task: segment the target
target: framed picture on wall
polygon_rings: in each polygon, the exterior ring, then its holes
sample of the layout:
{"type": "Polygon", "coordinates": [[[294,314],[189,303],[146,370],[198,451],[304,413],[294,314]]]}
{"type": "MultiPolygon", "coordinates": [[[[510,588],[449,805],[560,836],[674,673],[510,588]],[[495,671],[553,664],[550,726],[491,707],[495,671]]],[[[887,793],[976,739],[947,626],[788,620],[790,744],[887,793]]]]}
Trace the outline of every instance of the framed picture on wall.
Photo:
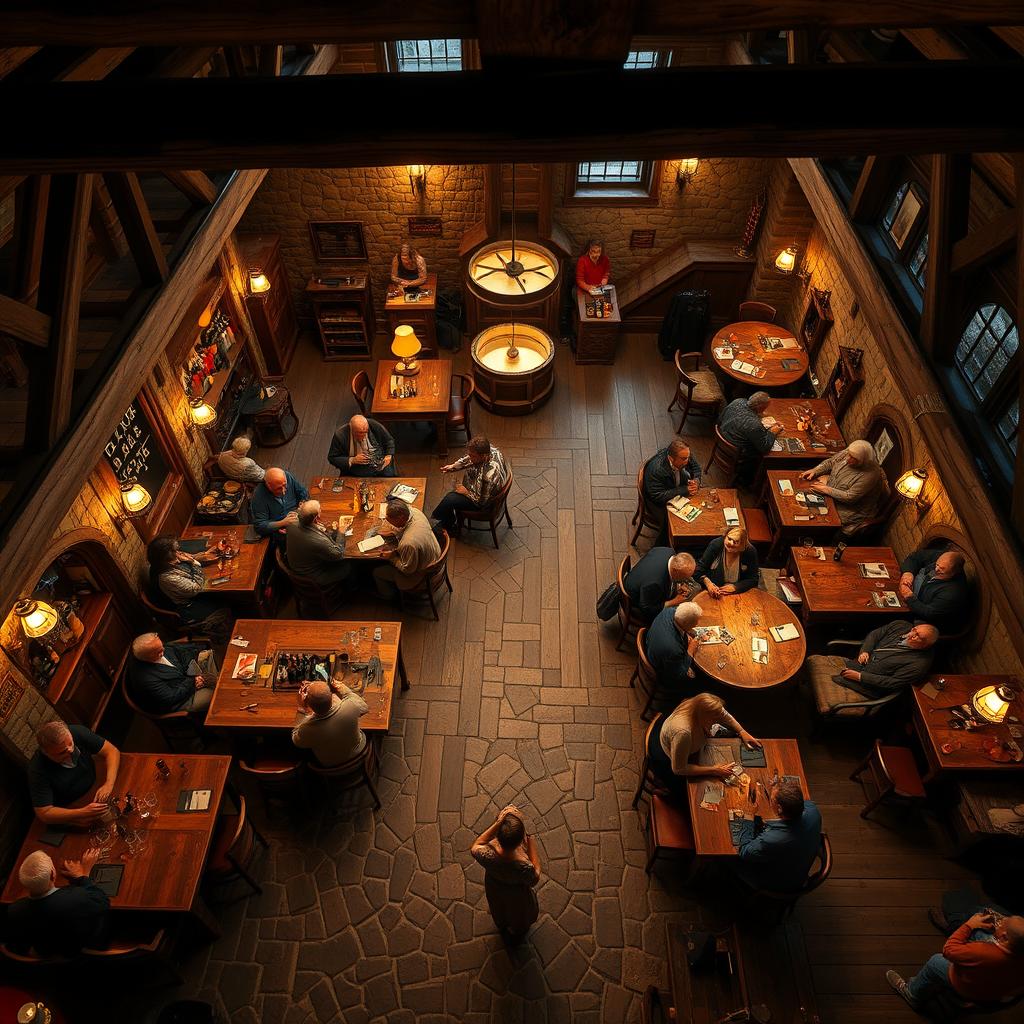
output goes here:
{"type": "Polygon", "coordinates": [[[893,441],[889,434],[887,429],[883,427],[874,445],[874,449],[877,463],[881,465],[889,455],[893,448],[893,441]]]}
{"type": "Polygon", "coordinates": [[[309,226],[314,262],[327,264],[332,263],[366,261],[368,257],[361,222],[338,222],[310,221],[309,226]]]}
{"type": "Polygon", "coordinates": [[[925,208],[925,202],[924,197],[916,185],[912,184],[905,194],[891,225],[888,230],[890,237],[896,248],[902,252],[907,245],[924,216],[925,208]]]}

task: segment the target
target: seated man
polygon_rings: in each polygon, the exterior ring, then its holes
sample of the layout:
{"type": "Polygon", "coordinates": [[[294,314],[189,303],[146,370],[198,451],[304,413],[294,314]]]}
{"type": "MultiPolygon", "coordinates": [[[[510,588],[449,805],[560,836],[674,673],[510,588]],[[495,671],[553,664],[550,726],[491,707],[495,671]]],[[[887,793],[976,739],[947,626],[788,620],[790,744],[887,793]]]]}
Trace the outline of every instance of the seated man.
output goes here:
{"type": "Polygon", "coordinates": [[[954,550],[925,549],[913,553],[905,559],[901,566],[902,574],[899,585],[899,594],[917,618],[937,626],[941,631],[954,632],[964,625],[970,596],[968,581],[964,572],[965,558],[961,552],[954,550]]]}
{"type": "Polygon", "coordinates": [[[204,717],[212,698],[218,672],[211,650],[200,643],[177,642],[165,645],[156,632],[139,635],[133,642],[127,668],[129,685],[132,698],[145,712],[158,715],[184,710],[200,718],[204,717]]]}
{"type": "Polygon", "coordinates": [[[432,517],[451,533],[455,529],[457,522],[456,510],[461,509],[480,510],[486,508],[502,489],[508,480],[509,472],[501,452],[482,435],[477,435],[468,442],[466,448],[467,454],[454,462],[441,467],[441,473],[448,473],[465,469],[462,481],[453,491],[448,493],[433,510],[432,517]]]}
{"type": "Polygon", "coordinates": [[[256,463],[248,454],[251,447],[251,441],[247,436],[241,435],[233,440],[229,448],[219,454],[217,458],[217,462],[220,469],[229,479],[247,483],[258,483],[264,479],[265,470],[256,463]]]}
{"type": "MultiPolygon", "coordinates": [[[[928,918],[948,936],[941,954],[934,954],[917,973],[906,981],[894,970],[886,971],[886,981],[917,1012],[926,1013],[929,1002],[939,996],[946,995],[966,1002],[995,1003],[1011,999],[1024,992],[1024,917],[1004,914],[1001,910],[974,905],[943,914],[930,909],[928,918]]],[[[961,895],[947,893],[947,897],[961,895]]]]}
{"type": "Polygon", "coordinates": [[[398,547],[385,549],[382,554],[391,563],[373,569],[373,577],[378,594],[385,599],[393,599],[399,590],[411,590],[421,583],[425,575],[424,570],[440,556],[441,550],[438,540],[423,513],[400,499],[392,499],[387,504],[385,525],[380,529],[380,535],[395,537],[398,547]]]}
{"type": "Polygon", "coordinates": [[[298,691],[299,710],[292,734],[294,746],[310,750],[318,763],[324,767],[335,767],[359,754],[365,747],[367,740],[359,725],[359,718],[368,712],[368,707],[363,698],[344,685],[333,680],[330,684],[320,681],[304,683],[298,691]]]}
{"type": "Polygon", "coordinates": [[[702,614],[701,606],[691,601],[686,601],[673,608],[666,608],[655,617],[644,638],[644,651],[656,674],[659,686],[682,693],[688,680],[694,678],[694,672],[691,666],[693,655],[700,642],[688,632],[698,624],[702,614]]]}
{"type": "Polygon", "coordinates": [[[815,480],[810,490],[833,498],[842,526],[843,535],[851,536],[879,515],[889,493],[889,484],[884,472],[877,463],[872,445],[865,440],[854,440],[847,448],[825,460],[815,467],[800,473],[800,480],[815,480]],[[816,480],[824,476],[828,482],[816,480]]]}
{"type": "Polygon", "coordinates": [[[298,505],[309,498],[308,490],[289,473],[279,468],[267,468],[264,480],[255,487],[250,502],[250,514],[255,531],[261,536],[269,537],[279,547],[284,548],[286,527],[297,519],[296,512],[298,505]]]}
{"type": "Polygon", "coordinates": [[[44,725],[36,734],[38,748],[29,762],[27,772],[30,795],[37,819],[49,825],[89,825],[97,821],[105,811],[117,777],[120,757],[119,750],[112,744],[83,726],[66,724],[60,720],[53,720],[44,725]],[[81,808],[70,806],[91,791],[95,784],[96,790],[91,801],[81,808]],[[99,761],[98,771],[94,759],[99,761]]]}
{"type": "Polygon", "coordinates": [[[739,859],[734,869],[739,878],[752,888],[777,892],[795,892],[802,888],[820,845],[822,818],[817,806],[809,800],[805,800],[798,779],[781,778],[770,790],[769,799],[775,818],[763,821],[760,831],[752,830],[749,838],[741,841],[737,851],[739,859]]]}
{"type": "Polygon", "coordinates": [[[107,895],[89,879],[89,875],[100,854],[98,847],[87,851],[80,860],[65,860],[60,873],[69,881],[66,886],[56,887],[57,873],[52,860],[45,852],[37,851],[28,855],[19,867],[18,879],[29,895],[17,901],[9,908],[7,916],[8,940],[16,950],[26,952],[31,949],[41,956],[75,956],[83,947],[102,948],[105,944],[110,900],[107,895]]]}
{"type": "Polygon", "coordinates": [[[338,429],[332,440],[327,461],[339,470],[339,475],[388,477],[396,475],[393,460],[395,449],[395,439],[380,422],[357,414],[351,418],[349,422],[338,429]]]}
{"type": "Polygon", "coordinates": [[[724,439],[737,448],[737,482],[748,486],[752,481],[761,456],[771,451],[776,438],[783,430],[782,425],[777,423],[770,427],[765,426],[762,416],[771,398],[766,392],[757,391],[748,398],[736,398],[725,406],[718,423],[718,429],[724,439]]]}
{"type": "Polygon", "coordinates": [[[664,608],[673,608],[690,599],[692,588],[690,582],[694,574],[696,564],[693,556],[687,553],[675,553],[670,547],[654,547],[649,550],[628,573],[624,582],[626,591],[630,598],[632,610],[636,615],[650,623],[664,608]]]}
{"type": "Polygon", "coordinates": [[[329,531],[320,520],[321,505],[318,500],[306,500],[299,505],[296,520],[286,527],[286,540],[287,562],[292,571],[298,575],[306,577],[325,588],[348,579],[352,573],[352,566],[345,557],[345,538],[338,535],[338,524],[333,522],[329,531]]]}
{"type": "MultiPolygon", "coordinates": [[[[928,624],[913,624],[905,620],[896,620],[874,629],[863,641],[856,661],[828,655],[807,657],[806,665],[818,710],[823,714],[838,704],[850,702],[860,703],[875,700],[923,680],[930,670],[939,630],[928,624]]],[[[863,714],[864,709],[851,708],[842,710],[839,714],[863,714]]]]}
{"type": "Polygon", "coordinates": [[[689,446],[684,440],[677,438],[649,459],[644,469],[642,485],[647,506],[652,515],[662,523],[661,531],[655,543],[659,545],[667,544],[668,539],[666,504],[677,496],[693,496],[699,488],[702,471],[699,463],[693,455],[689,446]]]}

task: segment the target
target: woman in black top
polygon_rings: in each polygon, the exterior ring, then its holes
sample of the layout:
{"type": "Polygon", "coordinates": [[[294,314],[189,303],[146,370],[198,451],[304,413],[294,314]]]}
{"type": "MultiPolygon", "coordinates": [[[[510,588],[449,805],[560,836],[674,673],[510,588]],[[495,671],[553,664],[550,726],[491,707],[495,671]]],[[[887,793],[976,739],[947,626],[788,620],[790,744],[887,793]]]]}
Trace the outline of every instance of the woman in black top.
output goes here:
{"type": "Polygon", "coordinates": [[[759,579],[759,568],[757,552],[749,542],[747,532],[743,527],[735,526],[727,529],[723,537],[713,539],[705,549],[696,567],[693,578],[704,586],[711,596],[717,599],[730,594],[739,594],[757,586],[759,579]]]}
{"type": "Polygon", "coordinates": [[[393,286],[399,286],[408,289],[414,289],[423,286],[427,280],[427,269],[425,260],[412,245],[407,242],[402,244],[399,254],[393,257],[391,269],[391,282],[393,286]]]}

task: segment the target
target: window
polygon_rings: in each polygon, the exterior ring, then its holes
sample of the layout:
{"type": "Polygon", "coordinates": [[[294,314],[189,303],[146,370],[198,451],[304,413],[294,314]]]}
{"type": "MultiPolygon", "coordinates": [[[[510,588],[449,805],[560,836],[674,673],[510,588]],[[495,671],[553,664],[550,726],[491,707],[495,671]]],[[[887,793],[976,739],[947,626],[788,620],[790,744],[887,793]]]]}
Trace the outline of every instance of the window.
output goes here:
{"type": "Polygon", "coordinates": [[[1016,457],[1019,420],[1019,396],[1008,407],[999,420],[997,426],[1000,437],[1014,455],[1016,457]]]}
{"type": "Polygon", "coordinates": [[[400,72],[438,72],[462,70],[462,41],[458,39],[434,39],[432,40],[400,40],[393,43],[389,51],[390,63],[393,70],[400,72]]]}
{"type": "Polygon", "coordinates": [[[914,180],[905,180],[895,189],[884,209],[878,225],[881,242],[879,254],[887,256],[897,273],[903,291],[923,293],[925,286],[929,239],[927,231],[926,193],[914,180]]]}
{"type": "Polygon", "coordinates": [[[882,219],[882,227],[887,230],[891,228],[897,212],[904,198],[910,187],[910,182],[906,181],[896,191],[887,207],[882,219]]]}
{"type": "MultiPolygon", "coordinates": [[[[1018,347],[1018,330],[1012,319],[1003,307],[990,303],[981,306],[974,314],[963,332],[955,353],[955,363],[979,402],[984,402],[990,395],[1018,347]]],[[[1016,433],[1015,410],[1012,437],[1016,433]]],[[[1008,436],[1003,431],[1000,422],[1000,432],[1004,439],[1008,436]]]]}
{"type": "Polygon", "coordinates": [[[627,70],[645,70],[668,66],[671,62],[671,51],[647,50],[630,51],[623,66],[627,70]]]}
{"type": "Polygon", "coordinates": [[[610,161],[608,162],[583,162],[578,165],[577,174],[577,183],[582,186],[597,187],[606,186],[642,186],[644,182],[644,167],[650,162],[632,161],[610,161]]]}
{"type": "Polygon", "coordinates": [[[908,266],[911,273],[921,290],[924,291],[929,239],[927,231],[916,248],[908,266]]]}

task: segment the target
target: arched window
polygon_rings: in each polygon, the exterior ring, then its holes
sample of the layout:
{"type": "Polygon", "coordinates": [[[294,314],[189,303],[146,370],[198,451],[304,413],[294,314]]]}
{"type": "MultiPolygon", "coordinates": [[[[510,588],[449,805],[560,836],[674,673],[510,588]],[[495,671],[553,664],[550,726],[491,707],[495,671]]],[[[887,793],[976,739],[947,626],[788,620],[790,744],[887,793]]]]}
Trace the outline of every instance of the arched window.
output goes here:
{"type": "Polygon", "coordinates": [[[956,365],[979,401],[984,402],[992,392],[1018,348],[1018,330],[1011,316],[1003,307],[993,303],[988,303],[980,306],[972,316],[962,334],[955,353],[956,365]]]}

